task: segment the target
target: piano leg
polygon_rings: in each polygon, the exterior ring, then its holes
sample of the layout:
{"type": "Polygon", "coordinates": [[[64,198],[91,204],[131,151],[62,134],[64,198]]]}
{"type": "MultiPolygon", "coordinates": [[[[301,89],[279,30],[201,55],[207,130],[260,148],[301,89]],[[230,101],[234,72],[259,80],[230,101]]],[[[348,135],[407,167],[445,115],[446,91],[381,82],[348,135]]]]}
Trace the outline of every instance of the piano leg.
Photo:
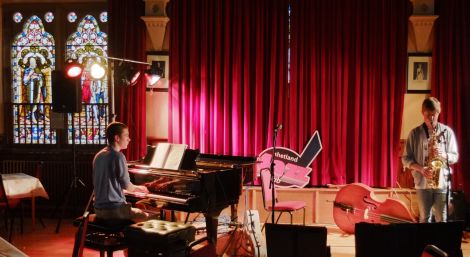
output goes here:
{"type": "Polygon", "coordinates": [[[206,224],[207,237],[210,244],[211,244],[215,247],[217,243],[217,234],[218,222],[218,218],[222,210],[216,210],[208,213],[204,213],[206,224]]]}
{"type": "Polygon", "coordinates": [[[230,204],[231,214],[231,222],[235,222],[235,224],[238,220],[238,204],[232,204],[231,206],[230,204]]]}

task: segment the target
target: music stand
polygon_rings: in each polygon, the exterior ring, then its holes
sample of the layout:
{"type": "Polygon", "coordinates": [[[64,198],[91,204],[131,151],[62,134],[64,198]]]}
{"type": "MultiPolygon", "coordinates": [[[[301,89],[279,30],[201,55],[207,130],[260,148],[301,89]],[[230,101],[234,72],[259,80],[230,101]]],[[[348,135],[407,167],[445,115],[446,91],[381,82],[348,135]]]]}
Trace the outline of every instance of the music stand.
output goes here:
{"type": "Polygon", "coordinates": [[[297,257],[327,257],[329,252],[327,245],[327,231],[326,227],[294,225],[286,224],[274,224],[266,223],[266,232],[267,254],[270,257],[282,257],[286,256],[297,257]]]}
{"type": "Polygon", "coordinates": [[[407,257],[411,257],[420,256],[423,250],[427,245],[432,244],[440,248],[451,256],[462,257],[461,242],[463,227],[463,222],[416,223],[400,223],[387,225],[361,222],[356,224],[355,231],[355,248],[357,257],[374,257],[378,256],[387,257],[394,257],[398,256],[407,257]]]}

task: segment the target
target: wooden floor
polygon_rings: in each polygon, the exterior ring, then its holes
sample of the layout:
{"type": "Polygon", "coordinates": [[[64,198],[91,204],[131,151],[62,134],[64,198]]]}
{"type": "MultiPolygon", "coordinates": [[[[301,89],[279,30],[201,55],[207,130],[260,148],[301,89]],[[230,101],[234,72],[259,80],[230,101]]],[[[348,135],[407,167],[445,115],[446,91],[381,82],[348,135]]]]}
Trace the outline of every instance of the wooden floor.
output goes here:
{"type": "MultiPolygon", "coordinates": [[[[31,222],[28,218],[25,222],[25,229],[24,234],[20,235],[19,231],[15,231],[14,237],[11,243],[28,255],[34,257],[69,257],[71,256],[76,228],[72,226],[72,220],[64,220],[59,235],[54,232],[56,224],[56,220],[45,220],[46,228],[44,228],[39,224],[36,225],[36,229],[33,231],[30,226],[31,222]]],[[[327,239],[328,243],[331,247],[332,257],[355,257],[354,235],[344,235],[335,225],[326,225],[328,231],[328,235],[327,239]]],[[[462,244],[463,256],[470,256],[470,244],[463,239],[462,244]]],[[[84,256],[89,257],[99,256],[98,252],[85,250],[84,256]]],[[[124,256],[122,252],[116,252],[113,256],[120,257],[124,256]]],[[[224,244],[223,238],[218,244],[224,244]]],[[[5,237],[4,230],[1,235],[5,237]]],[[[3,225],[0,225],[3,231],[3,225]]]]}

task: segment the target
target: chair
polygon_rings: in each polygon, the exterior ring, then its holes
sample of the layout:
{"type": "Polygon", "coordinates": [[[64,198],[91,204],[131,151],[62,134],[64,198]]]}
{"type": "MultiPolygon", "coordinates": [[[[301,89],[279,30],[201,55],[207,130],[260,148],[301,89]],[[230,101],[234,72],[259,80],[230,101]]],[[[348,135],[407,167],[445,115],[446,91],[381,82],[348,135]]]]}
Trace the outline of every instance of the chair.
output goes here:
{"type": "MultiPolygon", "coordinates": [[[[28,174],[32,174],[39,179],[41,179],[43,164],[43,162],[28,161],[24,161],[4,160],[1,168],[3,172],[7,174],[12,173],[18,173],[20,172],[28,174]]],[[[20,229],[22,235],[23,233],[23,228],[24,212],[25,206],[29,206],[29,208],[33,208],[32,199],[26,198],[22,198],[20,199],[13,199],[15,200],[10,199],[10,207],[14,207],[16,209],[18,205],[21,210],[21,225],[20,229]]],[[[46,227],[44,223],[41,214],[38,218],[43,228],[46,227]]],[[[34,200],[37,201],[38,199],[34,200]]]]}
{"type": "Polygon", "coordinates": [[[124,238],[123,229],[134,222],[130,220],[103,220],[97,219],[95,214],[91,214],[89,209],[95,195],[92,193],[83,215],[74,221],[74,225],[78,227],[75,237],[75,241],[73,250],[72,257],[83,257],[83,248],[87,248],[100,251],[100,257],[104,257],[106,252],[108,257],[112,257],[114,251],[127,249],[127,244],[124,238]]]}
{"type": "MultiPolygon", "coordinates": [[[[34,177],[35,177],[40,180],[42,179],[42,172],[44,164],[45,163],[41,161],[36,163],[34,169],[34,177]]],[[[24,217],[24,212],[25,206],[29,206],[29,208],[33,208],[33,199],[27,198],[22,198],[20,202],[21,206],[22,217],[24,217]]],[[[37,212],[37,209],[36,212],[37,217],[43,228],[47,228],[42,218],[41,212],[37,212]]],[[[39,198],[38,198],[34,200],[34,201],[38,202],[39,198]]],[[[21,229],[21,233],[23,233],[23,226],[21,229]]]]}
{"type": "MultiPolygon", "coordinates": [[[[275,195],[275,199],[274,212],[281,212],[277,218],[275,223],[277,223],[284,212],[290,213],[290,223],[293,224],[293,212],[297,211],[301,209],[303,210],[303,225],[305,225],[305,211],[306,203],[302,201],[278,201],[276,192],[275,188],[270,188],[270,171],[267,169],[263,169],[261,172],[261,178],[263,201],[263,205],[265,210],[269,212],[269,214],[264,223],[265,224],[271,215],[272,209],[273,211],[272,204],[272,190],[274,190],[275,195]]],[[[264,224],[262,230],[264,230],[264,224]]]]}
{"type": "MultiPolygon", "coordinates": [[[[0,210],[4,210],[4,223],[7,233],[9,233],[8,239],[11,243],[12,238],[14,221],[15,215],[14,216],[14,211],[20,204],[20,199],[8,199],[4,187],[2,174],[0,174],[0,210]],[[8,228],[8,220],[10,220],[10,228],[8,228]]],[[[23,229],[23,216],[21,216],[20,225],[21,223],[21,233],[23,229]]]]}

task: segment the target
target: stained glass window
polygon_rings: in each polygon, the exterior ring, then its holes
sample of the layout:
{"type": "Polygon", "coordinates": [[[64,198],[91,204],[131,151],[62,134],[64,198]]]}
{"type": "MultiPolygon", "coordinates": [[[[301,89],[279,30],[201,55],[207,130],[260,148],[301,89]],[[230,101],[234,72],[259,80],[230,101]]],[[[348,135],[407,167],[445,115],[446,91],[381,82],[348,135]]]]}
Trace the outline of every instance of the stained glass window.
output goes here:
{"type": "Polygon", "coordinates": [[[13,142],[17,144],[56,144],[56,132],[51,129],[50,121],[52,92],[51,91],[51,71],[55,69],[55,45],[53,36],[49,33],[45,31],[42,21],[38,16],[31,16],[24,24],[21,32],[15,36],[11,48],[12,91],[13,127],[13,142]]]}
{"type": "Polygon", "coordinates": [[[21,22],[23,18],[22,14],[20,12],[16,12],[15,14],[14,12],[13,19],[15,23],[17,23],[21,22]]]}
{"type": "Polygon", "coordinates": [[[68,143],[72,144],[72,137],[75,144],[105,144],[106,140],[104,131],[109,119],[108,101],[108,80],[106,76],[98,80],[93,79],[90,75],[90,68],[93,63],[98,63],[102,65],[107,69],[108,64],[107,55],[107,34],[101,31],[96,19],[90,15],[86,15],[77,26],[77,30],[68,37],[66,45],[66,59],[73,59],[78,61],[84,68],[81,78],[82,98],[82,112],[73,114],[73,125],[72,122],[72,114],[68,114],[68,143]]]}
{"type": "Polygon", "coordinates": [[[108,20],[108,14],[107,12],[104,12],[100,13],[100,21],[103,22],[107,22],[108,20]]]}
{"type": "Polygon", "coordinates": [[[44,16],[45,21],[49,23],[50,23],[54,20],[54,16],[52,12],[47,12],[44,16]]]}
{"type": "Polygon", "coordinates": [[[72,23],[76,21],[77,17],[76,13],[74,12],[70,12],[67,16],[68,21],[72,23]]]}

